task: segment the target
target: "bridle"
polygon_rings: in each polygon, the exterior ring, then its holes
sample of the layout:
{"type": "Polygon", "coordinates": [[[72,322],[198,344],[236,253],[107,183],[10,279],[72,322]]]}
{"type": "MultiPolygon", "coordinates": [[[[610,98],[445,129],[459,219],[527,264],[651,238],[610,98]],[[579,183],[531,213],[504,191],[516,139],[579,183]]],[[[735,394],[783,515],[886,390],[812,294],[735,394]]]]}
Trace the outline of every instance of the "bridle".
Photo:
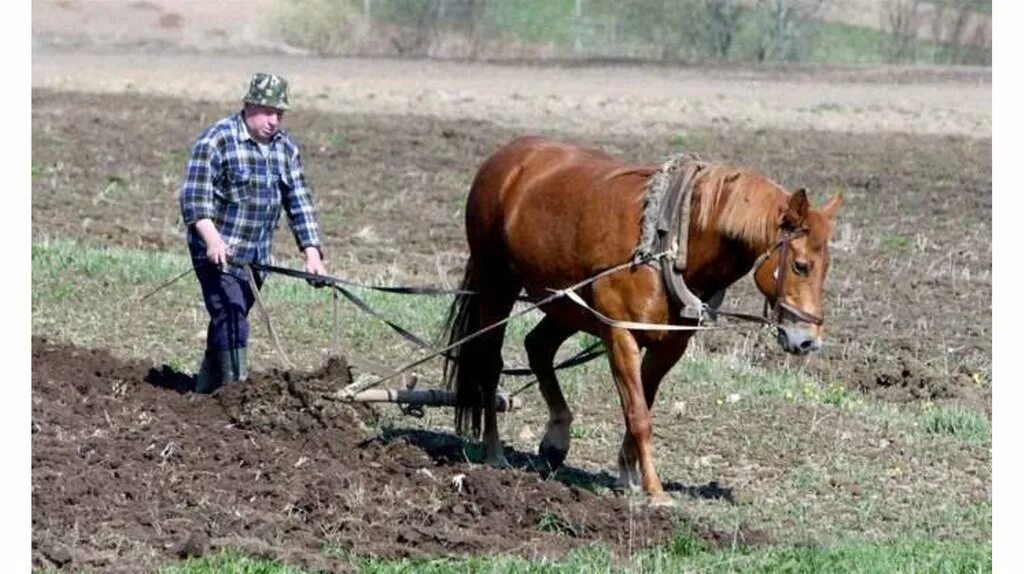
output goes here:
{"type": "MultiPolygon", "coordinates": [[[[809,232],[806,228],[797,228],[799,229],[782,231],[776,242],[756,260],[753,266],[755,273],[770,256],[774,250],[779,249],[779,261],[775,274],[775,300],[772,306],[772,313],[775,324],[780,325],[784,313],[794,317],[800,321],[820,326],[823,322],[823,318],[806,312],[783,301],[783,288],[788,269],[786,261],[790,243],[794,240],[804,236],[809,232]]],[[[769,298],[766,294],[763,312],[764,317],[768,319],[769,298]]]]}

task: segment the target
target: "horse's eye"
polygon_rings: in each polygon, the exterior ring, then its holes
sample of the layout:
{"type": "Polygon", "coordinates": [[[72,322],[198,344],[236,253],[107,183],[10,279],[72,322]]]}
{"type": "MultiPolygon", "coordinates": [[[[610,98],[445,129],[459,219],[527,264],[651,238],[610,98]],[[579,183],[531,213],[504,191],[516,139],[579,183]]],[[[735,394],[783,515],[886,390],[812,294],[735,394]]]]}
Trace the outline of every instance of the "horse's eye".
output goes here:
{"type": "Polygon", "coordinates": [[[804,276],[808,275],[810,266],[808,262],[800,260],[794,260],[793,264],[793,268],[794,272],[798,275],[804,276]]]}

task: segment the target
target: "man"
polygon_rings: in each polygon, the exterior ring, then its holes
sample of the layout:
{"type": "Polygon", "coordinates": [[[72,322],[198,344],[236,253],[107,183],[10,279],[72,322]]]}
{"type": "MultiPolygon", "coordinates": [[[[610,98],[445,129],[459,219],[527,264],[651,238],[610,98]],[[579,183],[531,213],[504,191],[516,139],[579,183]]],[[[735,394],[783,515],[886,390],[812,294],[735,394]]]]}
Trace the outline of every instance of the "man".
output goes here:
{"type": "MultiPolygon", "coordinates": [[[[284,113],[289,108],[288,85],[284,77],[256,72],[243,99],[243,109],[217,122],[202,133],[192,146],[184,183],[179,196],[183,221],[187,228],[187,243],[210,318],[207,334],[206,351],[196,378],[196,392],[211,393],[225,383],[246,380],[247,373],[248,314],[255,300],[249,282],[248,263],[270,263],[272,237],[283,207],[304,260],[305,271],[316,274],[326,274],[312,198],[306,183],[299,151],[295,141],[280,128],[284,113]]],[[[253,272],[257,290],[262,286],[263,276],[253,272]]]]}

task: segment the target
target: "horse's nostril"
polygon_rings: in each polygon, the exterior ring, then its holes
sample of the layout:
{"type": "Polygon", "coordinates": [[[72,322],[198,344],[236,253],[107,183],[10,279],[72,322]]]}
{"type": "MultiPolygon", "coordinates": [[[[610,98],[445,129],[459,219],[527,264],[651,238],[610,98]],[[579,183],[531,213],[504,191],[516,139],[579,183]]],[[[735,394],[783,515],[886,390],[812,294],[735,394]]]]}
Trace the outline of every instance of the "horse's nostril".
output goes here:
{"type": "Polygon", "coordinates": [[[800,345],[801,349],[806,350],[812,347],[813,343],[813,341],[809,340],[804,340],[800,345]]]}

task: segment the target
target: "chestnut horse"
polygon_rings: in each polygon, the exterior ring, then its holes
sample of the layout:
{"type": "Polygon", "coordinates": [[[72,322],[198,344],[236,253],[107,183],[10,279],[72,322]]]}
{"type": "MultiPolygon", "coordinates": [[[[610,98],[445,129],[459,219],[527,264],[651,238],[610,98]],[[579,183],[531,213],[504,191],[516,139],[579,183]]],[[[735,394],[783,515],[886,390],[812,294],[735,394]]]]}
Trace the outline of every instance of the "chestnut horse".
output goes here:
{"type": "MultiPolygon", "coordinates": [[[[478,293],[457,297],[449,311],[445,330],[450,343],[508,317],[522,290],[536,300],[629,261],[641,237],[641,216],[647,182],[659,166],[630,165],[599,150],[587,149],[538,137],[523,137],[513,141],[486,159],[474,179],[466,205],[465,222],[470,254],[461,288],[478,293]]],[[[748,273],[761,256],[768,255],[754,272],[756,286],[777,310],[778,339],[785,352],[802,354],[820,349],[823,284],[829,265],[828,242],[842,197],[833,197],[819,209],[810,208],[804,189],[790,194],[760,173],[712,163],[694,177],[684,281],[704,301],[748,273]]],[[[640,483],[652,504],[672,504],[656,473],[653,459],[651,410],[660,381],[683,354],[694,332],[627,329],[601,322],[591,312],[563,297],[543,306],[544,317],[524,339],[529,361],[549,410],[549,420],[539,450],[553,469],[561,465],[569,452],[572,416],[555,375],[553,361],[560,344],[581,330],[602,339],[624,414],[626,428],[618,459],[620,486],[634,488],[640,483]]],[[[460,433],[479,437],[482,413],[487,463],[506,465],[498,430],[494,397],[503,365],[501,355],[504,326],[466,343],[445,360],[445,380],[457,393],[456,425],[460,433]]],[[[668,295],[657,261],[636,264],[606,275],[578,290],[578,294],[597,312],[616,320],[661,324],[695,324],[679,316],[679,307],[668,295]]]]}

